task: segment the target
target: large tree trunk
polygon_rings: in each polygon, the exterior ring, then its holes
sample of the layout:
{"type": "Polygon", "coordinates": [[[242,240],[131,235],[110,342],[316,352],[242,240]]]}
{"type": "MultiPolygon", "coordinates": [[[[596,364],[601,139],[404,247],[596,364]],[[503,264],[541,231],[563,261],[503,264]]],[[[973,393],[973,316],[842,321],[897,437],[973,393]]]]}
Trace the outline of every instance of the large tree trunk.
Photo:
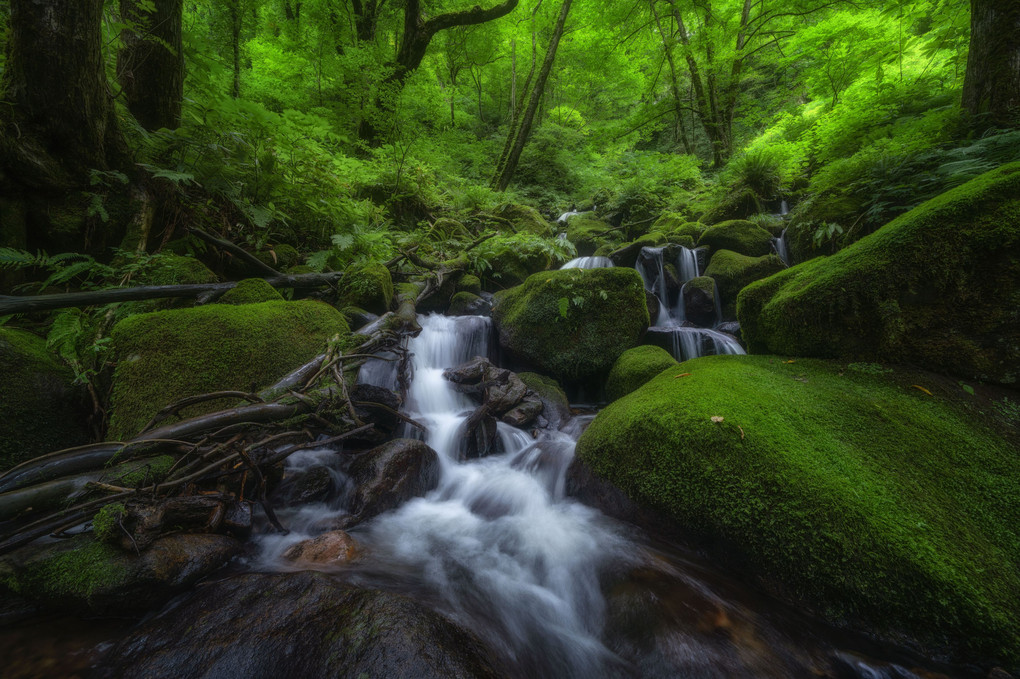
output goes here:
{"type": "Polygon", "coordinates": [[[123,90],[128,108],[142,126],[149,131],[163,128],[176,129],[180,123],[184,76],[182,44],[182,12],[183,0],[158,0],[153,11],[144,7],[137,0],[120,0],[121,18],[132,26],[121,31],[123,46],[118,55],[118,80],[123,90]]]}
{"type": "Polygon", "coordinates": [[[963,91],[963,108],[970,115],[972,124],[979,128],[1016,126],[1020,120],[1020,0],[971,0],[971,30],[970,49],[963,91]]]}
{"type": "Polygon", "coordinates": [[[683,114],[683,109],[680,92],[677,69],[673,53],[673,46],[663,30],[656,4],[656,0],[649,0],[650,7],[657,31],[660,37],[670,70],[671,79],[670,83],[674,102],[674,107],[679,134],[685,150],[688,155],[692,153],[692,148],[690,140],[687,134],[683,114]]]}
{"type": "Polygon", "coordinates": [[[499,191],[505,191],[511,180],[518,164],[522,152],[530,134],[535,115],[543,95],[548,77],[551,72],[559,42],[562,36],[572,0],[563,0],[559,16],[543,64],[531,93],[529,104],[522,116],[515,135],[513,129],[509,132],[515,138],[506,159],[498,169],[493,181],[493,188],[499,191]]]}
{"type": "Polygon", "coordinates": [[[118,170],[130,174],[133,166],[117,122],[102,60],[101,28],[103,0],[10,0],[10,35],[4,75],[6,95],[0,114],[0,215],[5,245],[54,250],[102,249],[115,235],[106,230],[91,234],[81,191],[95,191],[91,181],[94,171],[118,170]]]}

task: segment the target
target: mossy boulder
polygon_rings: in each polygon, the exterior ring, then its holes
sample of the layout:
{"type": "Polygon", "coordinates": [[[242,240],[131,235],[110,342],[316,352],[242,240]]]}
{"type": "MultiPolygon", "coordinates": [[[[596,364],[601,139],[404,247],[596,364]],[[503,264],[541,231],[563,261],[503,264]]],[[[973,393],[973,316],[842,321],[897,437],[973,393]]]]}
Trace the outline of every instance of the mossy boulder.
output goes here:
{"type": "Polygon", "coordinates": [[[301,259],[299,252],[292,246],[285,243],[275,245],[267,247],[267,249],[256,254],[256,257],[272,268],[282,271],[298,264],[301,259]]]}
{"type": "Polygon", "coordinates": [[[708,246],[713,252],[722,249],[730,250],[751,257],[758,257],[769,254],[773,251],[772,235],[765,229],[751,222],[743,220],[732,220],[717,224],[706,229],[698,241],[698,246],[708,246]]]}
{"type": "Polygon", "coordinates": [[[745,286],[784,270],[785,266],[777,255],[766,255],[758,257],[747,256],[728,250],[718,250],[712,256],[704,275],[713,278],[717,284],[724,318],[731,319],[736,318],[736,306],[738,294],[745,286]]]}
{"type": "Polygon", "coordinates": [[[185,255],[163,254],[153,260],[153,265],[144,275],[145,283],[151,285],[177,285],[215,283],[219,279],[207,266],[197,259],[185,255]]]}
{"type": "Polygon", "coordinates": [[[524,243],[515,247],[509,246],[501,247],[493,252],[487,259],[489,268],[479,272],[487,290],[495,290],[509,288],[522,284],[530,275],[547,269],[554,264],[547,249],[536,244],[531,245],[524,243]]]}
{"type": "Polygon", "coordinates": [[[529,233],[550,238],[553,234],[553,228],[534,207],[517,204],[508,204],[496,209],[495,215],[512,223],[518,233],[529,233]]]}
{"type": "Polygon", "coordinates": [[[764,212],[763,200],[755,191],[749,188],[743,188],[734,190],[714,202],[698,221],[707,225],[711,225],[730,220],[744,220],[753,215],[764,212]]]}
{"type": "Polygon", "coordinates": [[[600,478],[609,480],[641,505],[668,516],[730,568],[750,575],[775,593],[832,621],[900,642],[918,642],[930,653],[950,653],[960,660],[999,662],[1010,668],[1020,667],[1020,619],[1016,614],[1020,589],[1020,531],[1018,525],[1020,462],[1015,446],[962,399],[971,398],[950,381],[936,383],[930,375],[904,371],[856,370],[843,364],[807,359],[788,360],[766,356],[714,356],[683,362],[684,379],[665,373],[603,410],[580,438],[576,455],[600,478]]]}
{"type": "Polygon", "coordinates": [[[1020,162],[990,172],[925,203],[831,257],[814,259],[753,285],[741,294],[737,307],[744,338],[752,352],[780,352],[803,356],[884,360],[914,364],[957,375],[1010,385],[1020,380],[1020,162]]]}
{"type": "Polygon", "coordinates": [[[392,302],[394,289],[391,275],[388,269],[381,263],[374,263],[350,271],[342,280],[338,294],[339,306],[355,306],[377,314],[382,314],[389,310],[392,302]]]}
{"type": "Polygon", "coordinates": [[[606,393],[609,400],[614,401],[632,392],[667,369],[675,367],[679,364],[666,350],[656,346],[642,345],[624,352],[613,365],[606,383],[606,393]]]}
{"type": "Polygon", "coordinates": [[[571,418],[570,403],[568,397],[558,382],[553,378],[531,372],[522,372],[517,375],[524,384],[539,397],[543,405],[543,414],[553,426],[558,426],[571,418]]]}
{"type": "Polygon", "coordinates": [[[453,316],[488,315],[491,309],[491,305],[486,300],[479,296],[468,292],[458,292],[451,298],[447,314],[453,316]]]}
{"type": "Polygon", "coordinates": [[[622,244],[622,239],[617,232],[612,231],[612,227],[607,223],[594,218],[579,214],[568,219],[567,226],[567,239],[576,247],[578,256],[592,256],[599,247],[605,244],[622,244]]]}
{"type": "Polygon", "coordinates": [[[46,453],[86,443],[89,437],[84,395],[73,383],[74,374],[48,350],[44,339],[24,330],[0,327],[0,373],[2,377],[0,404],[0,472],[24,461],[46,453]]]}
{"type": "MultiPolygon", "coordinates": [[[[327,304],[310,301],[296,302],[269,302],[236,306],[220,304],[132,316],[118,323],[112,331],[113,344],[118,363],[114,374],[109,437],[116,441],[135,435],[160,408],[188,396],[224,390],[250,391],[264,388],[324,350],[327,340],[338,334],[345,338],[350,331],[341,313],[327,304]]],[[[225,407],[224,401],[212,401],[184,410],[185,417],[225,407]]]]}
{"type": "Polygon", "coordinates": [[[482,290],[481,282],[478,276],[468,274],[470,275],[464,275],[457,284],[457,292],[467,292],[478,296],[482,290]]]}
{"type": "Polygon", "coordinates": [[[522,285],[495,295],[492,315],[499,334],[500,345],[514,357],[561,381],[576,381],[606,373],[622,352],[638,344],[649,323],[643,284],[636,270],[624,268],[572,269],[543,272],[533,275],[522,285]]]}
{"type": "Polygon", "coordinates": [[[686,216],[680,213],[672,212],[665,212],[652,224],[652,230],[668,233],[677,229],[684,225],[688,220],[686,216]]]}
{"type": "Polygon", "coordinates": [[[443,242],[458,239],[470,239],[472,236],[464,224],[456,220],[448,218],[440,218],[434,221],[432,226],[428,231],[428,236],[430,240],[443,242]]]}
{"type": "Polygon", "coordinates": [[[239,281],[237,285],[222,295],[218,301],[224,304],[248,304],[275,301],[283,301],[283,297],[279,292],[263,279],[259,278],[252,278],[239,281]]]}

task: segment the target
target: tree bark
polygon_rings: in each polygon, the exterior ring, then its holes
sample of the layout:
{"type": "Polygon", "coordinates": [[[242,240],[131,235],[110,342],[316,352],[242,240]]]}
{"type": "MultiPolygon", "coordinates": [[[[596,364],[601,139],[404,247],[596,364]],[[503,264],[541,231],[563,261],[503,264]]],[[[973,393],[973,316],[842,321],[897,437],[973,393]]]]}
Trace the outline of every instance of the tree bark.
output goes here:
{"type": "Polygon", "coordinates": [[[124,22],[132,25],[121,32],[122,47],[118,55],[117,76],[126,99],[127,107],[144,128],[151,131],[162,128],[176,129],[180,123],[183,90],[184,68],[182,46],[182,16],[183,0],[158,0],[153,11],[142,6],[137,0],[120,0],[120,13],[124,22]]]}
{"type": "Polygon", "coordinates": [[[229,0],[228,4],[228,8],[230,23],[232,56],[232,75],[233,73],[231,94],[234,99],[240,97],[240,61],[240,43],[243,24],[243,17],[240,5],[240,0],[229,0]]]}
{"type": "Polygon", "coordinates": [[[1020,120],[1020,0],[971,0],[971,29],[970,48],[963,90],[963,108],[969,116],[971,124],[976,128],[1001,127],[1014,127],[1020,120]]]}
{"type": "Polygon", "coordinates": [[[679,87],[677,69],[673,53],[673,47],[662,27],[659,14],[655,4],[657,0],[649,0],[651,11],[663,46],[670,70],[671,78],[671,88],[673,96],[676,119],[685,153],[691,154],[692,150],[691,143],[688,137],[684,120],[679,87]]]}
{"type": "Polygon", "coordinates": [[[564,0],[561,6],[560,13],[538,77],[532,90],[528,106],[523,113],[511,148],[502,167],[498,169],[492,184],[497,191],[505,191],[512,178],[530,134],[533,121],[544,91],[547,80],[552,68],[559,42],[564,31],[566,19],[573,0],[564,0]]]}

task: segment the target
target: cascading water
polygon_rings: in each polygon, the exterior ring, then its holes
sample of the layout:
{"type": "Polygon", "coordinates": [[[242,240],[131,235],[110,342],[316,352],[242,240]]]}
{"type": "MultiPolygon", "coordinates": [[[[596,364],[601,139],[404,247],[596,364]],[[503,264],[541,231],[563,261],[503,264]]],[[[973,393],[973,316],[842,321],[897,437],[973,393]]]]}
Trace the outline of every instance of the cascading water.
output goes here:
{"type": "Polygon", "coordinates": [[[563,265],[560,269],[570,269],[574,268],[581,269],[610,268],[614,267],[613,261],[607,257],[580,257],[572,260],[563,265]]]}
{"type": "MultiPolygon", "coordinates": [[[[649,331],[649,339],[666,349],[677,359],[681,361],[708,355],[725,354],[745,354],[744,350],[732,336],[710,329],[694,327],[687,323],[684,295],[684,286],[699,275],[697,254],[691,249],[675,246],[642,248],[635,265],[647,289],[655,295],[660,307],[656,323],[649,331]],[[675,265],[678,276],[679,290],[675,302],[671,303],[665,259],[667,252],[678,249],[675,265]]],[[[718,287],[715,287],[716,325],[722,321],[721,305],[718,287]]]]}
{"type": "Polygon", "coordinates": [[[774,248],[776,253],[787,267],[790,265],[790,257],[786,239],[787,229],[784,229],[779,237],[772,238],[774,248]]]}

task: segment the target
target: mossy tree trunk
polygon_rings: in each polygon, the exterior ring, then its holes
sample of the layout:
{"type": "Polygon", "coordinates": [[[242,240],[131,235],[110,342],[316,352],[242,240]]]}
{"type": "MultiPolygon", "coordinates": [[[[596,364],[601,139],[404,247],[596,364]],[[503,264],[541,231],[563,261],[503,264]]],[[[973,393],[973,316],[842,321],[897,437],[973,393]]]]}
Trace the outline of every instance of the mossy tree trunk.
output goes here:
{"type": "Polygon", "coordinates": [[[97,249],[103,247],[104,232],[89,234],[83,192],[92,190],[92,173],[115,170],[129,173],[133,163],[117,122],[102,59],[101,28],[103,0],[11,0],[8,57],[4,74],[7,105],[0,109],[0,194],[6,195],[4,214],[19,214],[20,225],[7,225],[4,230],[22,230],[23,242],[7,239],[24,247],[46,249],[97,249]]]}
{"type": "Polygon", "coordinates": [[[120,33],[123,46],[118,55],[117,77],[130,111],[144,128],[151,131],[162,128],[175,129],[180,125],[184,69],[182,46],[182,14],[183,0],[160,0],[151,6],[136,0],[120,0],[120,13],[123,21],[131,26],[120,33]]]}
{"type": "Polygon", "coordinates": [[[566,19],[573,0],[563,0],[557,22],[546,55],[531,94],[528,106],[523,113],[516,129],[511,129],[503,156],[500,160],[492,184],[493,188],[499,191],[505,191],[512,178],[530,134],[535,115],[544,93],[546,83],[554,62],[559,42],[564,31],[566,19]]]}
{"type": "Polygon", "coordinates": [[[963,92],[963,108],[970,115],[972,125],[980,128],[995,127],[1012,127],[1020,122],[1020,0],[971,0],[971,31],[970,48],[963,92]]]}

